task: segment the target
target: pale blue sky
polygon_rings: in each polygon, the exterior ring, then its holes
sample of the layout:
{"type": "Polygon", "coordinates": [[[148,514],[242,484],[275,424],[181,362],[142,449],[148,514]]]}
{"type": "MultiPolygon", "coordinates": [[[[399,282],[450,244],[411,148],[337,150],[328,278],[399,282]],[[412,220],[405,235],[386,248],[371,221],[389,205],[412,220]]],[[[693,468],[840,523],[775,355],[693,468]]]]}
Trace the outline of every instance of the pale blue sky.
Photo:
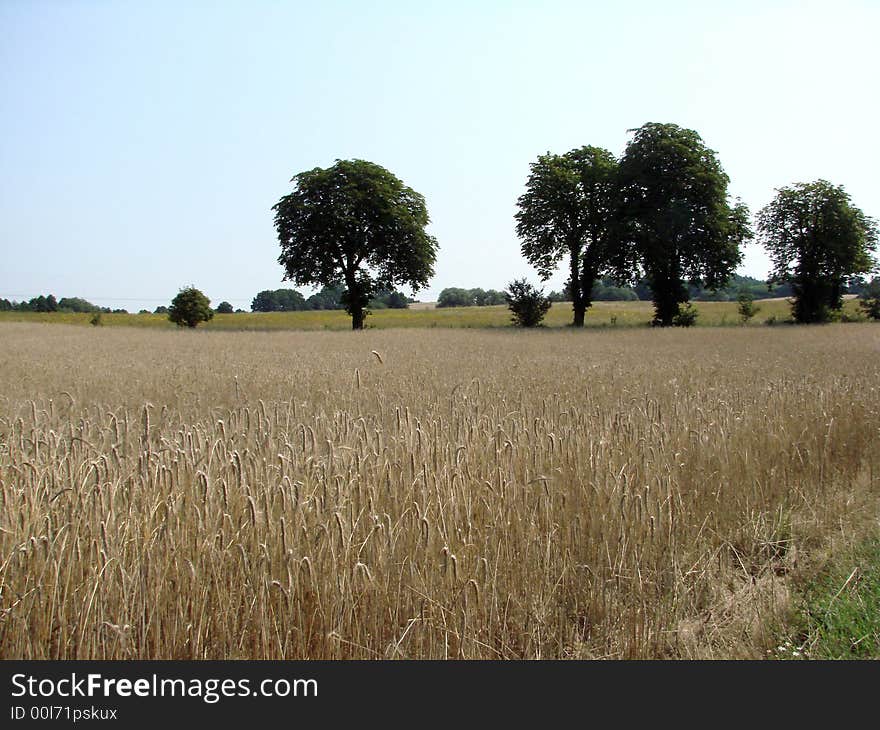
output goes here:
{"type": "MultiPolygon", "coordinates": [[[[431,301],[444,286],[502,288],[514,277],[538,278],[520,256],[512,215],[536,155],[592,144],[622,154],[631,129],[651,120],[696,128],[731,177],[731,193],[742,197],[753,212],[771,200],[775,187],[822,177],[844,186],[865,213],[880,218],[877,75],[880,70],[880,4],[877,0],[690,2],[301,2],[161,2],[0,0],[0,296],[18,300],[49,292],[136,311],[168,302],[182,286],[194,283],[217,304],[223,299],[246,310],[257,291],[282,286],[271,208],[297,172],[355,156],[382,164],[425,197],[440,250],[432,286],[417,297],[431,301]]],[[[752,246],[741,272],[760,277],[767,275],[767,256],[752,246]]],[[[559,288],[566,275],[561,272],[546,287],[559,288]]]]}

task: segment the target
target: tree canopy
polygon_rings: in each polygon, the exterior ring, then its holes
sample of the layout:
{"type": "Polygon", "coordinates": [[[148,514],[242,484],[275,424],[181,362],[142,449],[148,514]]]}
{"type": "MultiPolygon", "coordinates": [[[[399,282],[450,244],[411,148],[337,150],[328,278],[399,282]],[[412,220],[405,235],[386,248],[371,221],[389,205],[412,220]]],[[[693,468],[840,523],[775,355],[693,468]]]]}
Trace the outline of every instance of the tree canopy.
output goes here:
{"type": "Polygon", "coordinates": [[[433,274],[437,248],[436,240],[424,230],[429,221],[424,198],[383,167],[365,160],[337,160],[333,166],[303,172],[293,177],[294,191],[280,199],[274,207],[276,229],[281,249],[279,263],[285,268],[285,279],[304,286],[332,286],[345,284],[343,300],[355,330],[363,328],[367,305],[376,291],[406,284],[415,291],[426,285],[433,274]]]}
{"type": "Polygon", "coordinates": [[[564,257],[568,257],[570,292],[574,312],[573,326],[583,326],[586,309],[591,305],[593,284],[610,262],[611,226],[614,214],[617,161],[608,150],[587,146],[560,155],[548,153],[539,157],[532,165],[525,192],[518,200],[517,233],[522,242],[521,248],[523,255],[537,270],[543,281],[550,277],[564,257]]]}
{"type": "Polygon", "coordinates": [[[834,312],[840,310],[846,285],[873,270],[877,264],[870,251],[877,243],[877,224],[854,205],[842,186],[836,186],[825,180],[810,183],[800,183],[778,189],[775,199],[759,212],[757,229],[760,243],[769,251],[773,268],[770,281],[791,282],[794,296],[793,315],[796,322],[809,323],[828,321],[834,312]]]}
{"type": "Polygon", "coordinates": [[[698,282],[711,289],[724,286],[741,260],[740,244],[751,237],[747,208],[741,202],[732,206],[728,201],[727,187],[729,181],[713,151],[707,148],[697,132],[671,124],[649,123],[637,129],[620,162],[616,237],[619,245],[616,267],[618,277],[631,279],[644,275],[652,289],[657,325],[668,326],[674,323],[681,303],[689,300],[687,281],[698,282]]]}

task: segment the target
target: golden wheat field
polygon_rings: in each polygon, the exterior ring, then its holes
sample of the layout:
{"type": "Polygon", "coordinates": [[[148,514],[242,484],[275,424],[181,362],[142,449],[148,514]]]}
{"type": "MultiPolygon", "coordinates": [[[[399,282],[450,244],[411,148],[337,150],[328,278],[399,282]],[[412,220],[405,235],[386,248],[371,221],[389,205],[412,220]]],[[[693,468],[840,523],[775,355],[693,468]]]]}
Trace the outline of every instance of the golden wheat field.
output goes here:
{"type": "Polygon", "coordinates": [[[818,554],[877,524],[880,467],[880,328],[865,323],[814,327],[575,331],[373,330],[362,332],[194,332],[8,323],[0,327],[0,652],[2,658],[290,658],[651,658],[764,656],[788,610],[788,582],[818,554]]]}

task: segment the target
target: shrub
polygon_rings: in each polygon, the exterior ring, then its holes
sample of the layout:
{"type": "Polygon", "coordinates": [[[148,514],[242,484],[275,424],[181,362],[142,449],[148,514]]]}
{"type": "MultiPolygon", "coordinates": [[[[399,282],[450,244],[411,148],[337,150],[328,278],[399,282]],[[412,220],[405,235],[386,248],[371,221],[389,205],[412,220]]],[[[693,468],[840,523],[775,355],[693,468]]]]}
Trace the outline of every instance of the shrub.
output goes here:
{"type": "Polygon", "coordinates": [[[535,288],[524,279],[520,279],[510,283],[504,294],[508,307],[512,314],[512,320],[515,326],[526,327],[538,327],[551,305],[549,298],[543,295],[543,291],[535,288]]]}
{"type": "Polygon", "coordinates": [[[756,306],[754,302],[754,295],[743,291],[738,297],[738,312],[743,324],[745,324],[751,319],[760,311],[760,307],[756,306]]]}
{"type": "Polygon", "coordinates": [[[201,322],[213,319],[214,313],[210,306],[210,301],[201,291],[191,286],[181,290],[171,303],[168,314],[169,320],[180,326],[194,328],[201,322]]]}
{"type": "Polygon", "coordinates": [[[226,301],[222,301],[218,306],[215,311],[219,314],[232,314],[234,311],[232,305],[226,301]]]}
{"type": "Polygon", "coordinates": [[[694,325],[698,317],[698,311],[691,303],[687,303],[684,307],[680,309],[678,314],[673,317],[673,326],[680,327],[689,327],[694,325]]]}

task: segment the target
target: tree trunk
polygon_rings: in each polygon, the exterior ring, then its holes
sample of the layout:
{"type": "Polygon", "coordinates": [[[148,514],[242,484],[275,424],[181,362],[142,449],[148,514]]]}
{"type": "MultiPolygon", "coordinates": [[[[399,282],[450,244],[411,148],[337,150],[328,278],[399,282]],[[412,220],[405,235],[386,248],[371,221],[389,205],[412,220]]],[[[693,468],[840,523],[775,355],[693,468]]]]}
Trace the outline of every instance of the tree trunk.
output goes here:
{"type": "Polygon", "coordinates": [[[352,306],[350,314],[352,318],[352,330],[361,330],[364,328],[365,318],[365,314],[363,308],[356,306],[352,306]]]}
{"type": "Polygon", "coordinates": [[[685,300],[683,283],[676,277],[669,278],[657,279],[652,280],[651,285],[654,297],[655,318],[653,324],[657,326],[666,327],[673,326],[675,318],[680,312],[680,302],[685,300]]]}
{"type": "Polygon", "coordinates": [[[579,274],[579,250],[571,247],[570,274],[570,287],[572,296],[573,316],[572,327],[583,327],[584,323],[586,308],[584,304],[584,293],[581,284],[581,278],[579,274]]]}
{"type": "Polygon", "coordinates": [[[367,315],[366,306],[368,299],[359,285],[356,275],[356,269],[352,267],[346,271],[345,276],[346,291],[342,297],[346,307],[346,311],[352,316],[352,330],[360,330],[364,329],[366,316],[367,315]]]}
{"type": "Polygon", "coordinates": [[[668,327],[673,325],[675,317],[679,314],[679,303],[674,297],[670,297],[666,292],[661,293],[655,293],[655,299],[654,303],[655,311],[655,317],[654,324],[657,326],[668,327]]]}
{"type": "Polygon", "coordinates": [[[831,291],[832,287],[822,280],[819,275],[808,275],[800,277],[793,282],[793,291],[795,298],[793,312],[796,322],[804,324],[821,323],[829,320],[832,307],[830,303],[833,295],[831,291]]]}
{"type": "Polygon", "coordinates": [[[581,316],[581,326],[583,324],[585,312],[592,306],[592,293],[593,287],[598,276],[598,268],[594,265],[589,265],[585,264],[580,277],[581,305],[583,314],[581,316]]]}

